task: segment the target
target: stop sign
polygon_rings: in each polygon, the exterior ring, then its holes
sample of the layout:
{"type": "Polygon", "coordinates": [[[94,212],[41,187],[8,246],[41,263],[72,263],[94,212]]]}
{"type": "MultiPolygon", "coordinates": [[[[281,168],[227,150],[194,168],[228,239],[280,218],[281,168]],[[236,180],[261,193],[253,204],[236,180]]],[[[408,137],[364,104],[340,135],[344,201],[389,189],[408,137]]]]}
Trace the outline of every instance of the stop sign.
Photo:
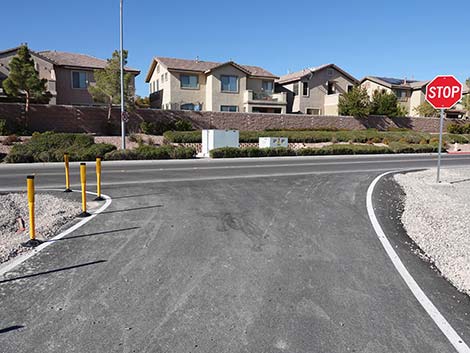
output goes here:
{"type": "Polygon", "coordinates": [[[462,99],[462,85],[455,77],[451,75],[445,76],[438,76],[429,83],[426,88],[426,94],[425,98],[434,108],[439,109],[449,109],[462,99]]]}

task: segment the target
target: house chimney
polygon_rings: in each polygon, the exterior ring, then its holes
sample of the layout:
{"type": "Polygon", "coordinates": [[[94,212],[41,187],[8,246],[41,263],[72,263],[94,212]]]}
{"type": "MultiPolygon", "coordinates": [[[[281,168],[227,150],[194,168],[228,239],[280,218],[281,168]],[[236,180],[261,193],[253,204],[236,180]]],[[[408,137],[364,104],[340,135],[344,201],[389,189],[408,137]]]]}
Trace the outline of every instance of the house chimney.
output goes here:
{"type": "Polygon", "coordinates": [[[200,60],[198,55],[196,58],[196,62],[199,62],[200,60]]]}

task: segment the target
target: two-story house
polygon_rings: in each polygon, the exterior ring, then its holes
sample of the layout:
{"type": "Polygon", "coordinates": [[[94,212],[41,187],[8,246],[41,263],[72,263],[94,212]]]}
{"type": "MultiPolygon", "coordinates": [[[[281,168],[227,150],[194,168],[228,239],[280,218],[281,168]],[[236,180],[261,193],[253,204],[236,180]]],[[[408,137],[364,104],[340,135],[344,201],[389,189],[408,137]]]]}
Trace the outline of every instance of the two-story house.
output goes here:
{"type": "MultiPolygon", "coordinates": [[[[33,59],[40,78],[47,80],[46,88],[51,93],[52,97],[48,104],[79,105],[91,105],[95,104],[92,97],[88,91],[88,86],[94,84],[94,70],[106,68],[107,60],[100,59],[89,55],[56,51],[49,50],[45,51],[29,51],[33,59]]],[[[0,51],[0,87],[3,80],[8,77],[9,73],[8,65],[12,58],[16,56],[19,47],[0,51]]],[[[134,79],[141,71],[125,67],[126,71],[133,74],[132,86],[134,84],[134,79]]]]}
{"type": "Polygon", "coordinates": [[[377,90],[394,93],[397,97],[398,101],[405,109],[410,117],[415,117],[420,115],[416,112],[416,108],[425,101],[425,94],[426,86],[429,81],[421,81],[402,79],[371,76],[367,76],[360,81],[360,86],[365,88],[367,90],[369,97],[372,97],[373,93],[377,90]]]}
{"type": "Polygon", "coordinates": [[[351,75],[334,64],[328,64],[317,67],[309,68],[282,76],[276,81],[276,92],[283,92],[287,94],[287,113],[299,113],[313,115],[338,115],[338,107],[339,97],[342,93],[347,92],[353,88],[359,81],[351,75]]]}
{"type": "Polygon", "coordinates": [[[146,82],[149,83],[151,107],[162,109],[211,111],[246,112],[285,113],[287,102],[285,93],[274,93],[274,82],[278,77],[260,67],[255,66],[241,65],[231,61],[223,63],[160,57],[155,57],[152,61],[146,77],[146,82]]]}

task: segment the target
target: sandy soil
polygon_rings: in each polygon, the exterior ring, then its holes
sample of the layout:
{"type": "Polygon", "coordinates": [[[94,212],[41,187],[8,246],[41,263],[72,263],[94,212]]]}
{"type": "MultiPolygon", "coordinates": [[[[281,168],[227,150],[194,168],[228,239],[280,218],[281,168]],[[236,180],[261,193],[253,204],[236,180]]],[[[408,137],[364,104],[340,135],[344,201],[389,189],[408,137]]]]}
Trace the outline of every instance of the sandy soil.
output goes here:
{"type": "Polygon", "coordinates": [[[408,234],[426,254],[428,258],[455,287],[470,296],[470,218],[468,214],[470,206],[470,168],[441,169],[441,184],[436,183],[436,169],[419,172],[404,174],[396,174],[395,179],[403,188],[406,194],[404,212],[402,216],[402,221],[408,234]]]}
{"type": "MultiPolygon", "coordinates": [[[[29,216],[27,198],[26,193],[12,193],[0,195],[0,263],[4,262],[13,257],[23,252],[29,250],[20,245],[29,239],[29,216]],[[23,218],[27,230],[18,232],[19,228],[17,218],[23,218]]],[[[75,201],[59,198],[51,195],[43,194],[36,194],[35,198],[36,230],[36,238],[43,240],[49,238],[57,234],[61,227],[73,219],[76,215],[80,213],[80,203],[75,201]]]]}

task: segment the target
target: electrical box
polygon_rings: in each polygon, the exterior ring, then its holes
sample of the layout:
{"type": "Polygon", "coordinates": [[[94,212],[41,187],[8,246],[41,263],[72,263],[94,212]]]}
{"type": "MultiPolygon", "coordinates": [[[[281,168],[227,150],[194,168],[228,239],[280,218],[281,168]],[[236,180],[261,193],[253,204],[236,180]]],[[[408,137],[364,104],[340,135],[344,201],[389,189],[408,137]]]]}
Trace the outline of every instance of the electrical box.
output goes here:
{"type": "Polygon", "coordinates": [[[288,146],[288,138],[286,137],[260,137],[259,140],[259,147],[262,148],[266,148],[283,147],[287,148],[288,146]]]}
{"type": "Polygon", "coordinates": [[[210,129],[208,130],[202,130],[202,154],[205,158],[209,156],[209,151],[213,149],[224,147],[239,147],[239,130],[216,130],[210,129]]]}

